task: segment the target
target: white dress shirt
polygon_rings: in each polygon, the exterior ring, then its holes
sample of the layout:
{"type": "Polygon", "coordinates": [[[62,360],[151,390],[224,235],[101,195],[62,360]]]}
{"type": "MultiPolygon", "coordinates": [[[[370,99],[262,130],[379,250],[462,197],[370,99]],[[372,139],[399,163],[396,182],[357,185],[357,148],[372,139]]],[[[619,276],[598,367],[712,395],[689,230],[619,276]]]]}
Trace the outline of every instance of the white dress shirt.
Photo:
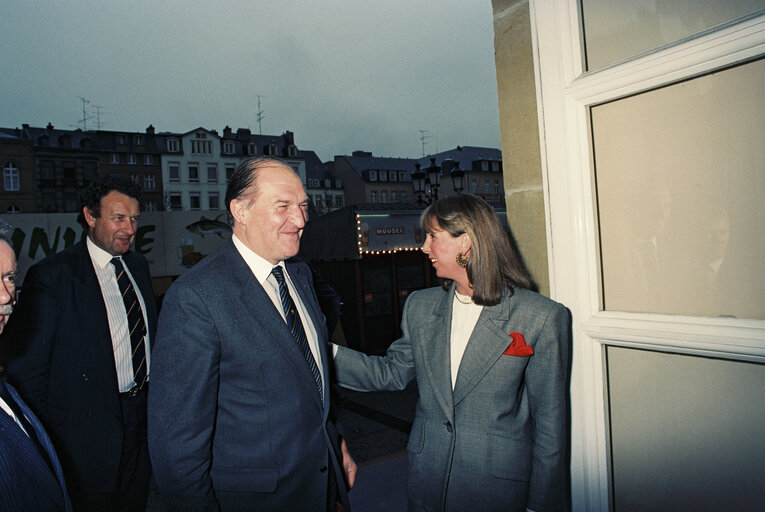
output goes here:
{"type": "Polygon", "coordinates": [[[19,419],[10,407],[1,396],[0,399],[0,409],[9,415],[17,424],[28,437],[30,433],[28,433],[19,419]]]}
{"type": "MultiPolygon", "coordinates": [[[[87,236],[87,247],[101,290],[106,307],[111,336],[118,381],[119,391],[124,392],[130,391],[135,385],[132,358],[132,351],[126,310],[116,277],[114,267],[110,262],[113,256],[96,245],[87,236]]],[[[135,290],[140,303],[147,331],[145,338],[146,367],[147,381],[149,380],[150,370],[150,343],[148,329],[148,321],[144,299],[124,260],[123,266],[135,290]]]]}
{"type": "MultiPolygon", "coordinates": [[[[274,265],[251,250],[234,234],[232,240],[236,248],[258,281],[262,286],[277,310],[284,320],[285,316],[281,302],[279,291],[279,285],[272,273],[274,265]]],[[[318,344],[318,334],[300,296],[296,291],[283,261],[278,263],[282,269],[289,292],[297,309],[308,340],[308,344],[322,377],[322,383],[327,382],[324,374],[318,344]]]]}

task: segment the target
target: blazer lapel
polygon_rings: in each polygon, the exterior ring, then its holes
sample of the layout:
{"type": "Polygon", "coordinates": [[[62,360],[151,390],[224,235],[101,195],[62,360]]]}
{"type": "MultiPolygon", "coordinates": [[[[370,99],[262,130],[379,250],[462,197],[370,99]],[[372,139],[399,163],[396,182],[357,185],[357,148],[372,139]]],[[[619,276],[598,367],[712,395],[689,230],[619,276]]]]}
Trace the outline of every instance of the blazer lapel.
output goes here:
{"type": "Polygon", "coordinates": [[[111,364],[105,364],[103,370],[111,375],[110,380],[113,384],[115,393],[118,392],[118,381],[114,359],[114,352],[106,307],[96,273],[84,239],[77,248],[78,254],[78,264],[74,271],[73,279],[78,287],[77,293],[82,310],[87,312],[88,322],[83,326],[82,341],[84,347],[97,355],[98,359],[111,362],[111,364]]]}
{"type": "Polygon", "coordinates": [[[323,407],[312,374],[302,354],[279,312],[267,294],[233,244],[229,241],[226,249],[229,266],[237,276],[242,285],[240,291],[240,300],[254,325],[250,332],[258,332],[273,340],[273,346],[277,348],[294,369],[300,383],[314,399],[317,406],[321,411],[323,407]]]}
{"type": "Polygon", "coordinates": [[[508,298],[505,292],[501,302],[494,306],[485,306],[481,313],[469,340],[459,367],[459,370],[454,389],[454,404],[458,404],[473,388],[501,356],[504,350],[511,341],[504,329],[509,317],[508,298]]]}
{"type": "Polygon", "coordinates": [[[432,383],[431,387],[438,401],[448,418],[453,422],[453,416],[454,406],[451,381],[450,343],[452,310],[450,301],[451,293],[447,293],[438,304],[436,304],[428,321],[421,323],[414,329],[415,335],[421,346],[421,352],[424,356],[422,360],[416,362],[424,366],[427,377],[432,383]]]}
{"type": "Polygon", "coordinates": [[[10,390],[12,396],[34,428],[36,434],[48,456],[50,465],[43,458],[35,443],[5,411],[0,411],[0,434],[6,443],[16,451],[18,460],[25,470],[34,480],[38,484],[41,491],[52,496],[55,502],[63,502],[63,491],[65,487],[60,465],[56,457],[51,444],[40,423],[24,403],[20,401],[17,394],[10,390]],[[59,474],[54,474],[51,470],[52,466],[59,474]]]}

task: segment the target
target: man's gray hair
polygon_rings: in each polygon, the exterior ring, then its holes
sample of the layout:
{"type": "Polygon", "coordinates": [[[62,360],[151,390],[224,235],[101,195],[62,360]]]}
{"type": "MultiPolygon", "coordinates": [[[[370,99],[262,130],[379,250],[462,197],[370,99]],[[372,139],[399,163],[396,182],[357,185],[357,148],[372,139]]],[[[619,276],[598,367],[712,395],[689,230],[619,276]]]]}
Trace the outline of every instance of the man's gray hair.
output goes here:
{"type": "Polygon", "coordinates": [[[12,237],[14,230],[13,226],[6,222],[0,219],[0,240],[4,241],[12,247],[12,237]]]}

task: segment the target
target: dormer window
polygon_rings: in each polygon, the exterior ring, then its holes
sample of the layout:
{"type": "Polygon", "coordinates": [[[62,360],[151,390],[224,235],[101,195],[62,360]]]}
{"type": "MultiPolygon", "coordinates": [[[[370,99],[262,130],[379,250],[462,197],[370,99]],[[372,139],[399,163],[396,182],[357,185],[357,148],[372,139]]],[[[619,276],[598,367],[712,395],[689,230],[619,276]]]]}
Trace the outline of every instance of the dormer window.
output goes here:
{"type": "Polygon", "coordinates": [[[376,182],[377,180],[377,171],[375,170],[369,170],[368,173],[369,181],[376,182]]]}
{"type": "Polygon", "coordinates": [[[268,145],[268,155],[275,156],[277,155],[277,145],[274,143],[272,143],[268,145]]]}
{"type": "Polygon", "coordinates": [[[223,148],[224,154],[229,155],[234,154],[235,148],[234,142],[232,141],[225,141],[223,144],[223,148]]]}
{"type": "Polygon", "coordinates": [[[247,146],[247,154],[251,156],[253,156],[257,154],[257,145],[254,143],[249,143],[247,146]]]}
{"type": "Polygon", "coordinates": [[[202,132],[197,132],[195,138],[195,139],[191,141],[191,150],[192,154],[197,154],[212,155],[212,142],[206,139],[206,133],[202,132]]]}
{"type": "Polygon", "coordinates": [[[297,157],[297,147],[294,145],[289,145],[288,148],[288,156],[291,157],[297,157]]]}
{"type": "Polygon", "coordinates": [[[167,146],[168,152],[175,153],[179,152],[179,147],[180,147],[178,139],[168,139],[167,142],[167,146]]]}

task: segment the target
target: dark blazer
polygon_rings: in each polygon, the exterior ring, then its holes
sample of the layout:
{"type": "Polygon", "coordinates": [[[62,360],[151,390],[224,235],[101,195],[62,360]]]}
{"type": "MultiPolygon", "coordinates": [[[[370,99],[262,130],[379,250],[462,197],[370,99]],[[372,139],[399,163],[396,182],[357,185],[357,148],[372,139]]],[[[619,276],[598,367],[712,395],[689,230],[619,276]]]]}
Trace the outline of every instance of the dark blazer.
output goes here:
{"type": "MultiPolygon", "coordinates": [[[[84,239],[71,247],[47,257],[30,268],[25,277],[18,304],[6,327],[4,335],[11,346],[11,355],[7,367],[9,379],[43,423],[59,455],[71,494],[111,492],[115,487],[123,440],[123,426],[115,362],[105,303],[84,239]]],[[[148,266],[144,257],[130,251],[122,256],[144,298],[151,342],[155,338],[157,313],[148,266]]]]}
{"type": "Polygon", "coordinates": [[[283,319],[231,240],[181,276],[171,287],[164,298],[152,362],[154,370],[149,397],[149,447],[154,472],[161,496],[170,510],[187,511],[197,510],[326,511],[329,467],[338,475],[341,504],[349,511],[338,447],[338,434],[331,416],[326,326],[311,284],[311,271],[305,263],[287,263],[287,269],[317,331],[324,372],[325,403],[322,407],[312,374],[283,319]]]}
{"type": "Polygon", "coordinates": [[[500,304],[484,307],[466,347],[452,392],[450,350],[453,286],[447,293],[439,287],[414,292],[406,301],[402,321],[402,337],[391,345],[384,357],[371,357],[340,346],[334,360],[338,384],[356,390],[402,389],[416,377],[419,393],[419,400],[408,444],[409,457],[408,494],[410,511],[525,511],[527,507],[537,512],[563,510],[566,505],[566,403],[570,328],[568,309],[532,291],[516,288],[512,297],[506,291],[500,304]],[[508,355],[504,353],[512,341],[510,333],[520,333],[533,351],[533,355],[508,355]]]}
{"type": "Polygon", "coordinates": [[[9,394],[24,414],[34,429],[34,433],[45,453],[47,460],[42,455],[31,438],[22,430],[11,416],[0,410],[0,508],[7,512],[51,511],[63,511],[70,512],[72,508],[66,489],[62,470],[52,444],[40,422],[9,384],[8,387],[9,394]]]}

